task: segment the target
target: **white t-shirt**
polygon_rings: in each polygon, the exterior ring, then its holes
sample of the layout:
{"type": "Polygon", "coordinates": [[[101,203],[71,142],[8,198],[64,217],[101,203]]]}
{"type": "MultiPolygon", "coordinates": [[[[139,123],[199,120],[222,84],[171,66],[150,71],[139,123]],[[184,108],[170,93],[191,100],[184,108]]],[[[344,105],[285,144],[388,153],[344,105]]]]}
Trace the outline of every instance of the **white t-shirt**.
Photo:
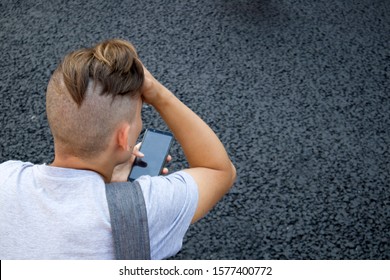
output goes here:
{"type": "MultiPolygon", "coordinates": [[[[18,161],[8,161],[0,164],[0,259],[114,259],[114,253],[109,212],[106,198],[104,181],[98,174],[92,171],[61,168],[18,161]]],[[[181,171],[169,175],[156,177],[144,176],[138,179],[143,193],[147,211],[150,240],[151,254],[151,259],[163,259],[174,255],[181,249],[183,238],[189,226],[197,206],[198,194],[196,183],[190,175],[181,171]]]]}

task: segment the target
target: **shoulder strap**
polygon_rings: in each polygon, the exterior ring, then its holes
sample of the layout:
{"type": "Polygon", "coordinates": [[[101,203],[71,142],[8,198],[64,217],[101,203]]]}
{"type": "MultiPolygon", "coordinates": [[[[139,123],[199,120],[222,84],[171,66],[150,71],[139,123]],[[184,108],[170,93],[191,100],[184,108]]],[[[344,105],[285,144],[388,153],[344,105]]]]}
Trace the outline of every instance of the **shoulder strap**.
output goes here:
{"type": "Polygon", "coordinates": [[[146,208],[142,191],[138,182],[123,182],[119,183],[114,183],[106,184],[106,194],[110,215],[115,251],[115,255],[116,259],[133,259],[135,260],[150,259],[150,248],[148,224],[146,208]]]}

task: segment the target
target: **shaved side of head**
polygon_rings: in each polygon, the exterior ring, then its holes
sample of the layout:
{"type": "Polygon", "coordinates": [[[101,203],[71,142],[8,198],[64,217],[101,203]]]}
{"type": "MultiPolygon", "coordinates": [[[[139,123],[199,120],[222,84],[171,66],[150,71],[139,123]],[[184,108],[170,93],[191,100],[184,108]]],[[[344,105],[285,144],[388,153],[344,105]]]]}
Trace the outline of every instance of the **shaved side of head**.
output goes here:
{"type": "Polygon", "coordinates": [[[120,40],[109,40],[97,45],[93,48],[79,50],[67,55],[53,74],[48,84],[46,96],[46,108],[49,125],[53,135],[56,148],[62,153],[83,158],[93,158],[106,149],[114,131],[121,122],[126,121],[130,123],[135,118],[137,101],[140,97],[139,89],[142,85],[144,77],[142,65],[138,58],[134,48],[130,43],[120,40]]]}

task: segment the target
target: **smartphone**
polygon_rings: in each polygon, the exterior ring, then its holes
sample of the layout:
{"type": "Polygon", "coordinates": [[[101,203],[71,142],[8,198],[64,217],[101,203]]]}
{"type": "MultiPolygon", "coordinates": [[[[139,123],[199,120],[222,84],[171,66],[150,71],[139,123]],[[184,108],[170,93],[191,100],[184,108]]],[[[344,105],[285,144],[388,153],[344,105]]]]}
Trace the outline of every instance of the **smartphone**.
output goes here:
{"type": "Polygon", "coordinates": [[[129,175],[128,180],[132,182],[133,181],[143,175],[157,176],[160,175],[164,167],[170,148],[172,144],[173,136],[170,132],[162,131],[154,129],[147,129],[144,134],[141,145],[140,150],[144,155],[144,158],[137,158],[135,163],[129,175]]]}

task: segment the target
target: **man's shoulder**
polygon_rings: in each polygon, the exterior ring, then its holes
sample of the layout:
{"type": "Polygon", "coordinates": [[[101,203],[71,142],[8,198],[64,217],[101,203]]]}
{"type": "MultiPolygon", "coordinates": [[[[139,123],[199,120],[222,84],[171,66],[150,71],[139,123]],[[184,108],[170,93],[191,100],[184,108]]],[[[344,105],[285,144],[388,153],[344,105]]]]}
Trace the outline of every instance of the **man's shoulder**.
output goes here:
{"type": "Polygon", "coordinates": [[[33,164],[29,162],[26,162],[14,160],[10,160],[4,162],[0,164],[0,184],[3,184],[9,178],[13,175],[17,175],[17,173],[21,172],[22,169],[28,167],[33,166],[33,164]]]}
{"type": "Polygon", "coordinates": [[[170,189],[173,191],[178,191],[178,189],[186,189],[188,188],[193,189],[197,188],[195,180],[193,179],[191,175],[183,171],[179,171],[163,176],[142,176],[136,180],[140,185],[143,191],[149,190],[152,191],[154,190],[159,191],[158,189],[163,189],[167,190],[166,188],[170,189]]]}
{"type": "Polygon", "coordinates": [[[17,160],[10,160],[0,163],[0,169],[2,173],[20,168],[21,167],[26,167],[33,166],[33,164],[29,162],[25,162],[17,160]]]}
{"type": "Polygon", "coordinates": [[[143,176],[136,180],[140,185],[145,201],[147,207],[153,214],[152,207],[156,212],[155,214],[162,209],[166,211],[174,213],[188,207],[192,208],[197,205],[198,195],[198,191],[197,186],[193,178],[188,173],[181,171],[180,171],[164,176],[157,176],[153,177],[149,176],[143,176]]]}
{"type": "Polygon", "coordinates": [[[1,163],[0,162],[0,167],[14,166],[29,165],[34,165],[30,162],[27,162],[19,160],[8,160],[6,161],[5,161],[1,163]]]}
{"type": "Polygon", "coordinates": [[[145,201],[147,212],[149,229],[151,241],[151,253],[152,259],[163,259],[171,256],[177,253],[180,249],[182,245],[184,235],[188,228],[196,210],[198,198],[198,191],[197,186],[193,178],[187,173],[183,171],[179,171],[168,175],[152,177],[148,176],[143,176],[137,179],[141,187],[145,201]]]}

